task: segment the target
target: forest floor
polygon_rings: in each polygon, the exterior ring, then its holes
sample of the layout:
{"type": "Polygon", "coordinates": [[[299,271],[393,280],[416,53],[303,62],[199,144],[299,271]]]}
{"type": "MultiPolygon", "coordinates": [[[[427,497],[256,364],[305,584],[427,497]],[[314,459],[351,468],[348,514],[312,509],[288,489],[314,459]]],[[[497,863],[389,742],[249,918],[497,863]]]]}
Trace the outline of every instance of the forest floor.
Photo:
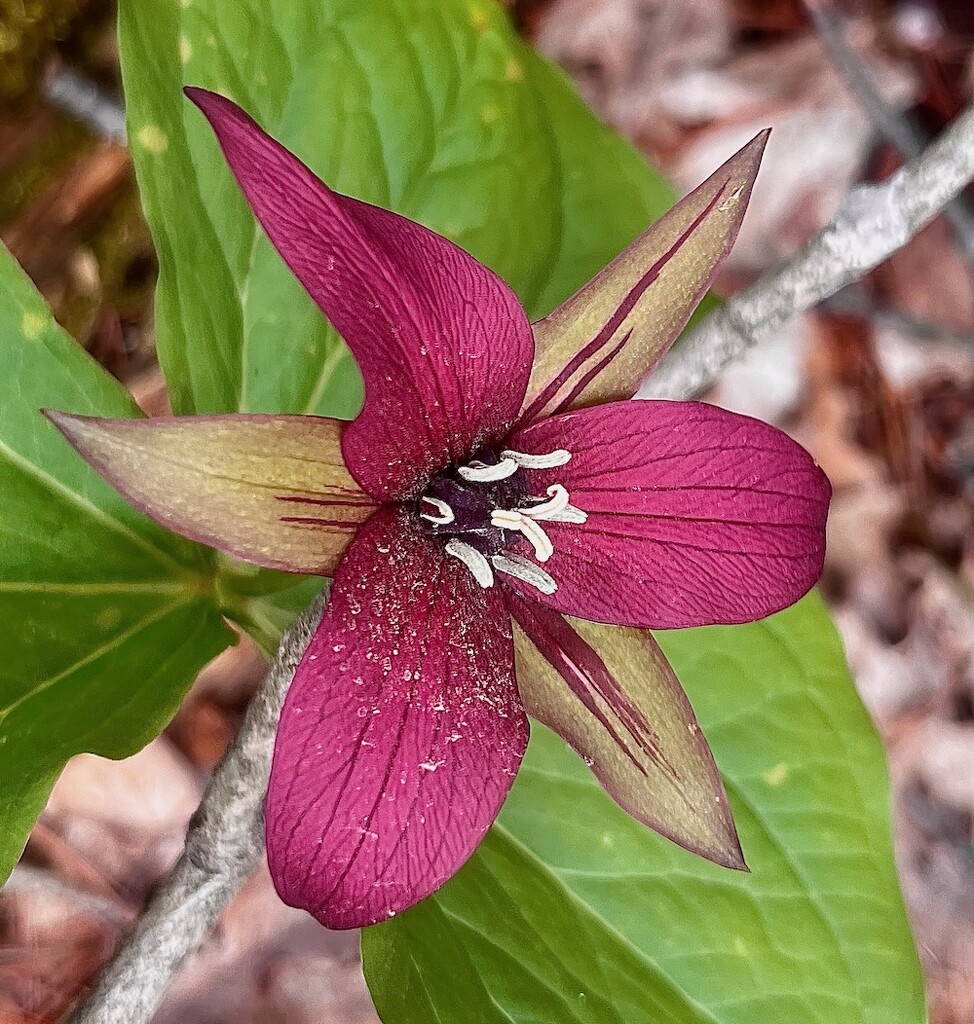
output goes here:
{"type": "MultiPolygon", "coordinates": [[[[974,1005],[974,254],[943,217],[868,278],[794,321],[722,377],[708,399],[779,424],[812,451],[835,485],[823,590],[834,612],[860,692],[885,741],[894,787],[895,840],[902,883],[928,980],[933,1024],[972,1024],[974,1005]]],[[[744,229],[716,290],[727,296],[791,253],[827,221],[852,184],[885,177],[902,159],[880,126],[892,122],[922,142],[938,131],[974,94],[974,7],[966,0],[867,0],[815,25],[800,0],[519,0],[510,4],[521,30],[575,79],[587,101],[685,192],[763,126],[775,127],[744,229]],[[848,66],[866,69],[883,99],[870,107],[847,84],[848,66]]],[[[154,356],[152,313],[155,260],[124,144],[91,134],[45,99],[44,84],[59,67],[75,69],[111,96],[119,89],[111,0],[51,0],[43,17],[0,15],[0,235],[45,293],[61,323],[153,413],[166,411],[165,387],[154,356]]],[[[262,674],[261,660],[243,643],[206,668],[165,734],[124,763],[80,756],[64,772],[0,901],[0,1024],[35,1024],[56,1020],[91,980],[152,886],[177,856],[188,819],[262,674]]],[[[160,1024],[354,1024],[375,1021],[361,977],[355,936],[328,932],[279,903],[264,871],[251,881],[221,921],[217,934],[178,978],[155,1020],[160,1024]]],[[[961,198],[964,213],[974,213],[974,191],[961,198]]]]}

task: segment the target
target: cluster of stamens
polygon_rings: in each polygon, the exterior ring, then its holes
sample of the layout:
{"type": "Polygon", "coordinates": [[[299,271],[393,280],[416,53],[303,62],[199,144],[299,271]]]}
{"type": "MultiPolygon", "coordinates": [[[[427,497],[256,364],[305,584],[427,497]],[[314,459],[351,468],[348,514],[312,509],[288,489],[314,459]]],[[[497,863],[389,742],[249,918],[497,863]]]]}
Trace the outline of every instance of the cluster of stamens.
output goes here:
{"type": "Polygon", "coordinates": [[[545,496],[530,495],[518,470],[544,470],[564,465],[571,459],[570,452],[561,449],[545,455],[532,455],[505,449],[498,455],[487,451],[466,465],[437,477],[420,501],[420,518],[429,524],[430,533],[448,538],[445,547],[446,553],[464,563],[480,586],[486,588],[493,586],[496,572],[507,574],[546,594],[554,593],[558,584],[539,564],[548,561],[555,550],[542,522],[584,523],[587,517],[585,512],[571,505],[566,487],[556,483],[547,487],[545,496]],[[520,538],[526,539],[534,550],[535,562],[511,548],[520,538]]]}

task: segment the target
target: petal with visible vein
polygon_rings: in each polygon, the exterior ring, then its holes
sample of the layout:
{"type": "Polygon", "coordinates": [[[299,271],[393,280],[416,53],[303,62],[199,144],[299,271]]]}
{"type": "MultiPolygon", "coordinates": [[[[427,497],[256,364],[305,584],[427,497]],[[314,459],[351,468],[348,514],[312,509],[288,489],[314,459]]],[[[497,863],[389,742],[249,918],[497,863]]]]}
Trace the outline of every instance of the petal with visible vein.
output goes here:
{"type": "Polygon", "coordinates": [[[517,299],[500,278],[445,238],[400,216],[331,191],[301,161],[262,131],[250,117],[227,99],[202,89],[186,90],[210,121],[230,166],[254,212],[277,250],[352,350],[364,377],[366,406],[342,438],[347,463],[362,486],[380,501],[416,496],[431,474],[451,463],[461,464],[482,445],[497,442],[510,427],[521,404],[534,352],[531,329],[517,299]]]}
{"type": "Polygon", "coordinates": [[[338,569],[326,613],[296,672],[285,703],[277,736],[266,810],[268,857],[276,887],[285,902],[308,910],[330,928],[351,928],[380,921],[414,904],[446,881],[467,859],[492,823],[511,785],[526,746],[529,727],[514,684],[511,623],[498,590],[480,588],[465,567],[419,530],[411,516],[390,506],[377,513],[363,529],[338,569]]]}
{"type": "Polygon", "coordinates": [[[377,507],[345,469],[340,446],[342,422],[313,416],[261,415],[223,415],[132,420],[92,418],[48,410],[47,415],[88,462],[131,503],[170,530],[258,565],[295,572],[330,575],[358,527],[377,507]]]}
{"type": "Polygon", "coordinates": [[[544,471],[526,471],[530,493],[541,494],[557,482],[567,488],[572,504],[587,513],[586,523],[544,523],[555,551],[544,567],[557,583],[557,591],[540,599],[560,611],[595,621],[648,628],[673,628],[754,621],[796,602],[820,577],[824,558],[826,521],[831,489],[827,478],[804,449],[776,427],[707,404],[654,401],[628,401],[567,413],[534,425],[511,439],[512,448],[529,453],[565,448],[573,454],[567,465],[544,471]]]}
{"type": "Polygon", "coordinates": [[[624,252],[550,315],[534,325],[537,354],[520,421],[525,424],[565,411],[631,397],[675,340],[714,279],[738,234],[769,133],[765,130],[636,239],[624,252]]]}
{"type": "Polygon", "coordinates": [[[590,767],[610,796],[629,814],[686,849],[728,868],[746,869],[724,788],[712,755],[688,701],[670,665],[649,632],[569,619],[536,603],[509,596],[508,604],[515,621],[515,647],[518,684],[527,712],[560,734],[590,767]]]}

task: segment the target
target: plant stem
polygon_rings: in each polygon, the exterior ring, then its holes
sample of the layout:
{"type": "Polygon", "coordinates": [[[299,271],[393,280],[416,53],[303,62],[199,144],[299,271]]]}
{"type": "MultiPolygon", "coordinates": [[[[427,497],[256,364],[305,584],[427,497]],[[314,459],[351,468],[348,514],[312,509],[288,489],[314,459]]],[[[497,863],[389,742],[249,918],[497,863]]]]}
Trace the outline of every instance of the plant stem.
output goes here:
{"type": "Polygon", "coordinates": [[[281,645],[263,683],[250,704],[240,730],[212,778],[199,808],[190,822],[185,849],[176,864],[155,890],[133,930],[126,936],[93,989],[69,1016],[69,1024],[139,1024],[150,1019],[174,974],[203,941],[234,895],[258,865],[264,851],[263,801],[269,775],[274,734],[288,684],[321,617],[326,599],[324,593],[307,608],[282,638],[281,645]]]}

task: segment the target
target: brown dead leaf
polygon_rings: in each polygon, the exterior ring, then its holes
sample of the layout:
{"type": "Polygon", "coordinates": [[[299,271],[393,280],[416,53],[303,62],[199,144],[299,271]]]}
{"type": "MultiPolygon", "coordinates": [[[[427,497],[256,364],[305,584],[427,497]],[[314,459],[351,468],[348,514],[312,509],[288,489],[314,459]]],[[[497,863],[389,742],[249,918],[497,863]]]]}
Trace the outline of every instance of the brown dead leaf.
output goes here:
{"type": "Polygon", "coordinates": [[[204,776],[194,771],[165,737],[157,738],[136,755],[119,762],[84,753],[71,760],[55,785],[41,821],[91,865],[119,892],[139,904],[148,890],[178,856],[183,846],[186,826],[202,795],[204,776]]]}
{"type": "Polygon", "coordinates": [[[176,979],[152,1024],[241,1024],[242,1020],[272,1024],[378,1024],[361,972],[357,932],[328,932],[304,912],[285,906],[276,895],[266,867],[262,867],[233,901],[210,938],[176,979]]]}
{"type": "Polygon", "coordinates": [[[78,994],[108,959],[122,930],[133,918],[133,911],[116,901],[91,896],[65,885],[49,872],[20,866],[16,868],[0,896],[0,948],[4,949],[0,967],[0,1019],[51,1022],[59,1020],[78,994]]]}

